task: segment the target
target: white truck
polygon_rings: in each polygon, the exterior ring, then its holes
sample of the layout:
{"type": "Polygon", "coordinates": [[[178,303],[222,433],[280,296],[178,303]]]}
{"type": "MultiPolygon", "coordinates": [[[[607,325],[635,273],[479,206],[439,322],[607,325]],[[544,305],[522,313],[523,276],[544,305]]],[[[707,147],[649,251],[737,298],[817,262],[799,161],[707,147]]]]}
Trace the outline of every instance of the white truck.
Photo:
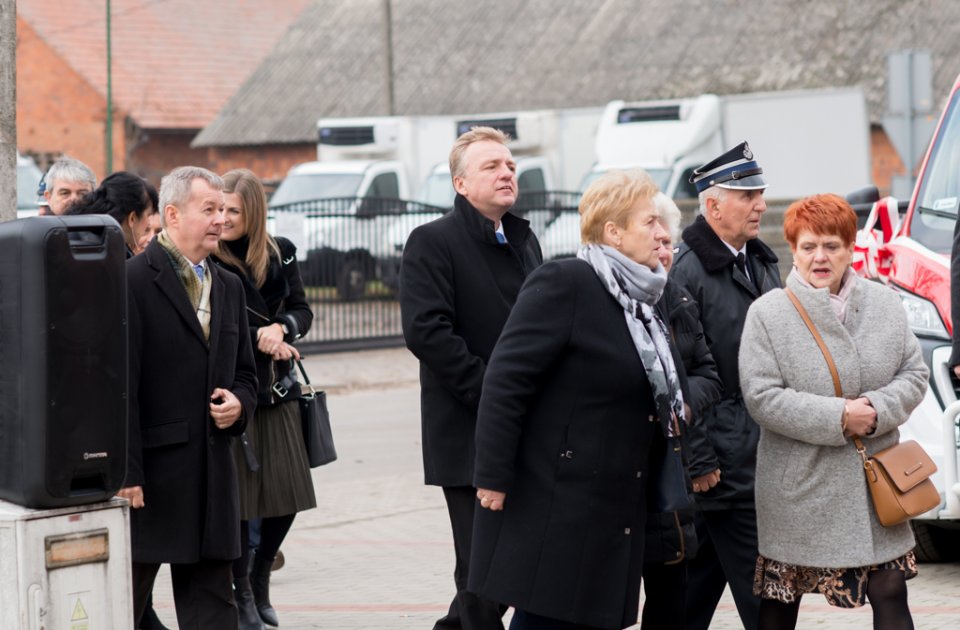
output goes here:
{"type": "MultiPolygon", "coordinates": [[[[695,198],[698,194],[689,179],[694,170],[744,140],[748,141],[769,185],[765,195],[770,199],[793,199],[814,193],[833,192],[841,195],[870,183],[870,151],[869,120],[862,91],[858,88],[829,88],[717,96],[709,94],[683,99],[636,102],[618,100],[608,103],[601,119],[595,142],[596,163],[581,185],[581,190],[602,173],[612,169],[643,168],[653,177],[660,189],[674,199],[695,198]]],[[[570,256],[578,246],[577,232],[559,222],[543,240],[545,257],[570,256]]]]}
{"type": "Polygon", "coordinates": [[[437,217],[451,205],[454,195],[447,162],[450,147],[459,134],[477,125],[495,126],[511,134],[510,147],[517,159],[520,188],[530,208],[549,205],[554,187],[581,179],[592,159],[589,149],[603,109],[594,109],[487,114],[472,116],[443,116],[322,119],[318,122],[318,160],[293,167],[270,200],[272,232],[290,238],[297,246],[306,283],[336,287],[342,299],[362,298],[370,280],[381,280],[389,287],[395,287],[400,250],[413,228],[437,217]],[[423,181],[417,203],[412,201],[411,181],[423,181]],[[557,180],[555,173],[563,173],[563,179],[557,180]]]}

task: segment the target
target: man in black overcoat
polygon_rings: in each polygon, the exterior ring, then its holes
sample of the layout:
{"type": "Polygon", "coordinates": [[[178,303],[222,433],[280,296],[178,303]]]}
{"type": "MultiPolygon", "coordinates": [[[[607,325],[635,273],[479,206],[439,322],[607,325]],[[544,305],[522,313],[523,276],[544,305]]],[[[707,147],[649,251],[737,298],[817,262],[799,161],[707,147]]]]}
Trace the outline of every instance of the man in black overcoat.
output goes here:
{"type": "Polygon", "coordinates": [[[767,185],[746,141],[693,172],[691,180],[700,194],[701,215],[681,233],[683,241],[670,273],[670,280],[682,286],[697,302],[705,336],[723,385],[724,396],[717,404],[703,412],[700,423],[690,429],[691,456],[690,469],[694,492],[698,494],[697,536],[700,546],[690,565],[687,598],[687,629],[707,630],[725,586],[728,582],[745,630],[757,628],[760,598],[752,594],[753,577],[758,553],[754,489],[755,467],[759,428],[746,411],[739,387],[738,358],[741,334],[748,308],[760,295],[781,286],[777,256],[758,238],[761,218],[767,207],[762,196],[767,185]]]}
{"type": "Polygon", "coordinates": [[[135,618],[138,624],[160,564],[169,562],[180,629],[237,629],[238,619],[232,592],[232,561],[240,555],[238,487],[230,441],[243,430],[256,402],[257,381],[241,283],[237,277],[209,263],[206,257],[216,249],[223,222],[222,182],[218,176],[202,168],[182,166],[163,178],[159,195],[163,230],[141,255],[128,260],[129,374],[129,461],[125,487],[119,494],[130,500],[135,618]]]}
{"type": "Polygon", "coordinates": [[[420,362],[423,456],[426,484],[443,487],[453,532],[456,557],[455,581],[457,593],[446,615],[435,623],[435,630],[450,628],[473,630],[502,627],[502,607],[466,591],[476,493],[473,483],[476,416],[486,364],[526,276],[542,262],[541,249],[527,221],[508,212],[518,198],[516,165],[507,146],[508,136],[490,127],[476,127],[460,136],[450,152],[450,167],[456,195],[453,209],[441,218],[415,229],[404,247],[400,273],[400,301],[405,342],[420,362]]]}

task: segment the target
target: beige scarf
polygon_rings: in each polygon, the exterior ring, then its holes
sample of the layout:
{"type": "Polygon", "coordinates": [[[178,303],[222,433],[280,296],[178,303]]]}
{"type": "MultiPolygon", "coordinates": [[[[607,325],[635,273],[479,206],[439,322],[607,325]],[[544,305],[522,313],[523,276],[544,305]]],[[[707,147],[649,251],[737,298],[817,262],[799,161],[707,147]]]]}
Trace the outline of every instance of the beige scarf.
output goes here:
{"type": "Polygon", "coordinates": [[[186,291],[191,304],[195,311],[204,334],[204,338],[209,342],[211,317],[210,300],[212,281],[209,265],[204,265],[204,274],[202,284],[198,277],[193,265],[179,250],[164,230],[158,236],[158,242],[167,254],[171,264],[186,291]]]}

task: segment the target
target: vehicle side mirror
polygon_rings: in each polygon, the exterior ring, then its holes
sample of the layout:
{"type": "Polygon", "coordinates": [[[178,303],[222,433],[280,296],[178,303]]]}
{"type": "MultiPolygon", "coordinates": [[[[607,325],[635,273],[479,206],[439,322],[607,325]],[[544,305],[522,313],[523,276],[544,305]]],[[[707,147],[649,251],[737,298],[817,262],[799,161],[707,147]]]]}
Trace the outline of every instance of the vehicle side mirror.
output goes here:
{"type": "Polygon", "coordinates": [[[851,205],[857,215],[858,221],[857,229],[863,229],[872,208],[880,199],[879,191],[876,186],[871,185],[856,190],[849,193],[845,196],[846,201],[851,205]]]}

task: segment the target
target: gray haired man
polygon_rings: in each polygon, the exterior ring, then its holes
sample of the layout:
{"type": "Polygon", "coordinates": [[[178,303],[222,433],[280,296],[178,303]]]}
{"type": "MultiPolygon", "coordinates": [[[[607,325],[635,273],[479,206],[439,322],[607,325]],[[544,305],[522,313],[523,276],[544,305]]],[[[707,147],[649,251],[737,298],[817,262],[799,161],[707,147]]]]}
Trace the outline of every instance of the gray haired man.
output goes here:
{"type": "Polygon", "coordinates": [[[45,186],[44,197],[46,204],[40,206],[40,214],[64,215],[70,205],[95,189],[97,185],[96,177],[90,168],[78,160],[64,156],[57,160],[49,169],[44,179],[45,186]]]}
{"type": "Polygon", "coordinates": [[[223,223],[224,203],[221,178],[206,169],[182,166],[163,178],[159,194],[163,230],[142,253],[127,261],[129,340],[129,453],[126,486],[119,494],[131,501],[131,528],[135,617],[139,623],[160,564],[170,564],[179,628],[238,629],[238,618],[232,591],[232,561],[240,555],[240,519],[237,481],[231,445],[232,437],[242,433],[256,403],[257,381],[243,287],[235,275],[221,271],[207,259],[216,249],[223,223]]]}
{"type": "Polygon", "coordinates": [[[757,554],[757,531],[754,501],[754,481],[759,428],[748,414],[741,395],[738,368],[740,338],[748,309],[759,296],[781,286],[777,255],[759,239],[761,218],[767,209],[763,196],[766,185],[762,170],[745,141],[695,171],[690,181],[700,193],[701,215],[681,233],[683,240],[670,273],[670,280],[686,289],[698,303],[703,331],[723,384],[724,396],[717,404],[703,411],[700,425],[690,429],[692,489],[697,495],[697,537],[701,547],[690,564],[687,591],[687,629],[707,630],[725,586],[729,584],[745,630],[757,629],[760,599],[752,591],[757,554]]]}

